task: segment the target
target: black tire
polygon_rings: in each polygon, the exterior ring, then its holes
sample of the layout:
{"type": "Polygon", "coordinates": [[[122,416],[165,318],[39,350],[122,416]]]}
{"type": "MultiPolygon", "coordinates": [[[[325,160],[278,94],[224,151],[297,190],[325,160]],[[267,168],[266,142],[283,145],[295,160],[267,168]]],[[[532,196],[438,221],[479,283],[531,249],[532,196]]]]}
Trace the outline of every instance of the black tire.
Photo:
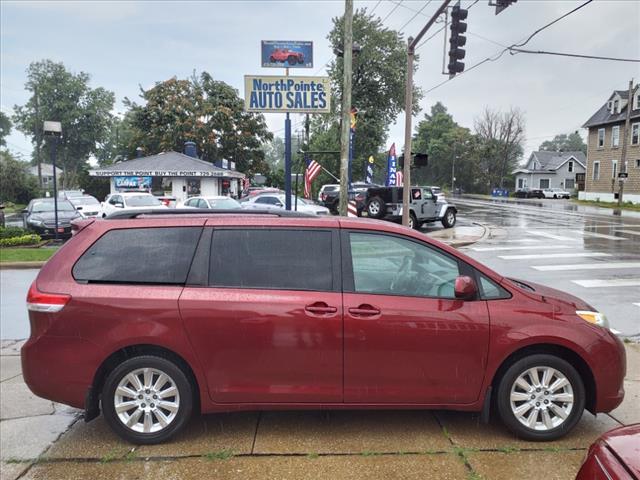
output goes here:
{"type": "Polygon", "coordinates": [[[380,219],[383,218],[386,212],[386,205],[380,196],[375,196],[367,202],[366,209],[368,217],[376,219],[380,219]]]}
{"type": "MultiPolygon", "coordinates": [[[[547,354],[535,354],[522,358],[509,367],[502,377],[498,386],[496,402],[499,414],[505,426],[517,436],[526,440],[539,441],[549,441],[558,439],[571,431],[580,419],[584,410],[585,402],[585,390],[583,382],[580,376],[573,366],[561,358],[547,354]],[[534,367],[542,368],[549,367],[556,370],[566,377],[573,392],[573,405],[569,414],[557,427],[546,430],[537,430],[526,426],[518,420],[511,407],[511,390],[517,378],[534,367]]],[[[543,398],[545,387],[541,384],[541,388],[531,392],[534,395],[539,395],[543,398]]],[[[542,405],[541,409],[547,409],[542,405]]]]}
{"type": "Polygon", "coordinates": [[[293,55],[291,55],[288,57],[288,61],[289,65],[294,65],[298,63],[297,61],[297,57],[293,55]]]}
{"type": "Polygon", "coordinates": [[[409,227],[413,229],[418,230],[420,229],[421,224],[417,219],[416,214],[412,211],[410,212],[409,227]]]}
{"type": "Polygon", "coordinates": [[[270,58],[270,63],[275,63],[275,59],[272,55],[270,58]]]}
{"type": "Polygon", "coordinates": [[[556,194],[554,194],[553,198],[556,199],[558,198],[556,194]]]}
{"type": "Polygon", "coordinates": [[[456,217],[456,213],[453,209],[449,208],[450,209],[447,209],[441,221],[442,224],[444,228],[452,228],[455,224],[457,219],[456,217]]]}
{"type": "MultiPolygon", "coordinates": [[[[136,444],[156,444],[165,441],[183,429],[190,418],[193,410],[193,387],[184,371],[170,360],[158,356],[146,355],[132,358],[123,362],[108,375],[103,388],[101,402],[105,419],[114,432],[127,441],[136,444]],[[161,372],[169,376],[177,388],[179,397],[171,397],[174,403],[179,398],[177,413],[167,426],[156,432],[150,433],[138,432],[125,425],[116,412],[115,405],[115,393],[121,380],[131,373],[144,368],[150,368],[161,372]]],[[[158,416],[154,415],[150,417],[157,420],[158,416]]],[[[135,411],[136,407],[131,408],[135,411]]]]}

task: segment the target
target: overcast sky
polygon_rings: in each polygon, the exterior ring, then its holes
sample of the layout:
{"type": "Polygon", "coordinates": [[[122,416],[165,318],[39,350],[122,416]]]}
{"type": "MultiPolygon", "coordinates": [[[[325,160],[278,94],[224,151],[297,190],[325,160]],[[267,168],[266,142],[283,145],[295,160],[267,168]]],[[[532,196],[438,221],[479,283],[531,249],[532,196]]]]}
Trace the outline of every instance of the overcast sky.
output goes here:
{"type": "MultiPolygon", "coordinates": [[[[123,112],[122,98],[138,99],[139,85],[147,88],[171,77],[186,78],[194,70],[204,70],[242,91],[244,74],[277,74],[281,70],[260,68],[260,40],[310,40],[314,42],[314,69],[300,70],[300,74],[325,74],[325,65],[332,57],[326,37],[332,25],[331,19],[345,11],[343,1],[257,1],[143,2],[54,1],[0,1],[1,30],[1,78],[0,101],[2,111],[11,115],[13,106],[27,101],[28,93],[23,89],[28,63],[46,58],[63,62],[70,71],[90,73],[92,86],[101,86],[116,93],[116,112],[123,112]]],[[[640,79],[640,64],[506,53],[498,61],[488,62],[428,93],[421,103],[423,111],[413,124],[437,101],[444,103],[459,124],[472,128],[474,119],[485,106],[501,109],[519,106],[526,114],[527,153],[555,134],[581,130],[581,126],[605,101],[614,89],[626,89],[631,78],[640,79]]],[[[640,58],[640,2],[636,0],[597,0],[535,36],[525,48],[605,56],[640,58]]],[[[480,0],[469,10],[466,66],[470,66],[529,36],[537,29],[579,5],[584,1],[543,0],[520,0],[496,17],[487,0],[480,0]]],[[[355,1],[355,8],[373,9],[390,29],[403,29],[406,35],[415,35],[440,4],[440,0],[387,0],[355,1]]],[[[441,73],[443,45],[442,32],[419,49],[420,61],[415,83],[426,91],[446,79],[441,73]]],[[[29,140],[14,130],[8,140],[8,148],[28,157],[32,148],[29,140]]],[[[404,119],[402,115],[390,131],[389,143],[403,144],[404,119]]],[[[266,114],[270,129],[282,136],[284,114],[266,114]]],[[[300,128],[301,116],[293,114],[294,128],[300,128]]],[[[464,7],[475,3],[470,0],[463,0],[464,7]]]]}

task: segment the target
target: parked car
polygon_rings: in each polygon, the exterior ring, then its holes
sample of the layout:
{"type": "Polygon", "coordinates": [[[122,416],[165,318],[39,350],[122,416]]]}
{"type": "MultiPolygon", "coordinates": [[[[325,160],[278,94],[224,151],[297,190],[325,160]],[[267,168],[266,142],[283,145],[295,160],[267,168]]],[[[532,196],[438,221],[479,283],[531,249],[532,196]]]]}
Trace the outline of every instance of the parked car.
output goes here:
{"type": "Polygon", "coordinates": [[[104,218],[110,214],[113,213],[124,210],[146,210],[150,208],[168,208],[158,198],[149,193],[139,192],[122,192],[108,195],[102,205],[100,216],[104,218]]]}
{"type": "Polygon", "coordinates": [[[177,200],[176,197],[168,195],[156,195],[156,196],[160,202],[164,205],[169,208],[175,208],[177,204],[177,200]]]}
{"type": "Polygon", "coordinates": [[[540,199],[544,198],[544,192],[540,189],[520,188],[522,189],[517,189],[514,195],[517,198],[536,198],[540,199]]]}
{"type": "Polygon", "coordinates": [[[102,207],[99,201],[95,197],[88,195],[84,195],[80,196],[72,196],[67,199],[83,217],[95,217],[99,215],[102,207]]]}
{"type": "Polygon", "coordinates": [[[84,194],[84,190],[61,190],[59,191],[58,192],[58,197],[64,199],[70,199],[74,197],[82,197],[84,194]]]}
{"type": "Polygon", "coordinates": [[[197,197],[192,197],[184,202],[184,207],[189,208],[195,208],[219,210],[227,210],[240,209],[243,207],[239,202],[232,198],[224,196],[213,196],[207,197],[199,196],[197,197]]]}
{"type": "Polygon", "coordinates": [[[342,217],[315,217],[289,212],[214,214],[183,209],[171,211],[122,211],[104,220],[84,219],[76,222],[73,239],[43,266],[26,296],[32,334],[21,349],[23,379],[35,395],[84,410],[86,422],[102,413],[113,430],[132,443],[149,444],[164,441],[184,428],[193,413],[290,408],[446,409],[483,412],[485,422],[494,403],[504,424],[520,438],[541,441],[555,440],[571,431],[587,407],[592,413],[612,411],[623,401],[626,358],[623,343],[609,330],[606,318],[583,300],[549,287],[503,277],[460,251],[394,223],[342,217]]]}
{"type": "Polygon", "coordinates": [[[319,192],[318,197],[318,201],[320,205],[324,206],[329,209],[333,213],[337,213],[339,204],[339,196],[340,184],[327,184],[322,186],[319,192]]]}
{"type": "MultiPolygon", "coordinates": [[[[456,224],[457,208],[453,205],[439,200],[430,187],[411,187],[410,198],[410,212],[409,227],[418,229],[425,223],[440,221],[445,228],[451,228],[456,224]]],[[[361,215],[373,218],[394,221],[401,221],[403,205],[403,187],[377,187],[367,189],[363,203],[365,207],[361,215]]]]}
{"type": "Polygon", "coordinates": [[[283,62],[288,62],[288,64],[293,65],[300,63],[300,64],[304,63],[304,54],[301,52],[297,52],[292,50],[286,49],[275,49],[271,52],[270,59],[270,63],[283,62]]]}
{"type": "MultiPolygon", "coordinates": [[[[54,238],[56,233],[55,212],[54,198],[37,198],[31,200],[23,212],[23,227],[39,235],[43,238],[54,238]]],[[[57,203],[58,217],[57,232],[59,238],[67,238],[71,236],[71,221],[82,217],[81,215],[68,200],[58,199],[57,203]]]]}
{"type": "MultiPolygon", "coordinates": [[[[284,194],[276,193],[265,193],[251,197],[242,203],[242,208],[247,209],[255,209],[259,210],[272,209],[281,210],[285,208],[285,204],[286,198],[284,194]]],[[[316,215],[328,215],[330,212],[328,208],[316,205],[305,199],[298,197],[296,203],[296,196],[291,195],[291,206],[292,210],[297,209],[298,212],[316,215]]]]}
{"type": "Polygon", "coordinates": [[[265,193],[283,193],[280,189],[272,187],[249,187],[247,190],[247,195],[246,193],[245,197],[251,197],[257,195],[259,195],[265,193]]]}
{"type": "Polygon", "coordinates": [[[640,479],[640,424],[635,424],[614,429],[602,435],[590,446],[588,453],[577,475],[575,480],[623,480],[640,479]]]}
{"type": "Polygon", "coordinates": [[[559,188],[550,188],[546,189],[543,189],[542,191],[544,198],[551,198],[555,199],[562,198],[569,199],[571,196],[570,192],[567,191],[559,188]]]}

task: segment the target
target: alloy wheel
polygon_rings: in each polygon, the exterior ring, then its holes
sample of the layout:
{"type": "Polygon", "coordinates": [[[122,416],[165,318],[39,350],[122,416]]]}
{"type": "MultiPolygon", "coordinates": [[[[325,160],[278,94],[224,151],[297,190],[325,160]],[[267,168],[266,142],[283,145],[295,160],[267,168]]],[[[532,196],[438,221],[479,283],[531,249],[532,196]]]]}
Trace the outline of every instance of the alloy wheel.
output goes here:
{"type": "Polygon", "coordinates": [[[511,388],[510,395],[510,404],[513,415],[525,427],[538,431],[546,431],[554,429],[562,425],[572,412],[574,405],[574,394],[572,384],[565,375],[558,370],[548,366],[531,367],[517,377],[511,388]]]}
{"type": "Polygon", "coordinates": [[[167,374],[159,369],[151,368],[142,368],[130,372],[121,379],[115,391],[114,398],[114,408],[119,419],[127,428],[140,433],[155,433],[161,431],[174,421],[180,409],[180,397],[176,382],[167,374]]]}

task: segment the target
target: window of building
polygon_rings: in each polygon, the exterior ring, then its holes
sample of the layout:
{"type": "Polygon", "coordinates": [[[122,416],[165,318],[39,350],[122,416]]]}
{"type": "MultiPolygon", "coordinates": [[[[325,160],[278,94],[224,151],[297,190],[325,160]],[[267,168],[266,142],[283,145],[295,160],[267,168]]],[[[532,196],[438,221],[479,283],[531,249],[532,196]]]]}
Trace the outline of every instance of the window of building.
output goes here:
{"type": "Polygon", "coordinates": [[[575,180],[573,179],[565,179],[564,189],[571,190],[575,188],[575,180]]]}
{"type": "Polygon", "coordinates": [[[573,166],[574,168],[573,161],[569,161],[568,164],[568,172],[571,173],[573,172],[573,166]]]}
{"type": "Polygon", "coordinates": [[[598,148],[600,148],[604,147],[605,139],[605,130],[606,129],[602,128],[598,130],[598,139],[597,144],[598,148]]]}
{"type": "Polygon", "coordinates": [[[613,103],[613,112],[614,114],[619,113],[619,100],[615,99],[613,103]]]}
{"type": "Polygon", "coordinates": [[[455,280],[459,274],[458,262],[454,259],[422,244],[390,235],[376,234],[350,233],[350,244],[353,270],[354,288],[357,293],[444,298],[455,298],[454,288],[455,280]]]}
{"type": "Polygon", "coordinates": [[[640,159],[636,159],[635,162],[635,166],[636,168],[640,168],[640,159]]]}
{"type": "Polygon", "coordinates": [[[198,227],[141,228],[112,230],[106,233],[93,244],[80,258],[73,267],[73,275],[76,280],[92,283],[159,284],[184,284],[202,228],[198,227]]]}
{"type": "Polygon", "coordinates": [[[600,179],[600,163],[599,161],[595,161],[593,164],[593,171],[592,178],[595,182],[596,181],[600,179]]]}
{"type": "Polygon", "coordinates": [[[539,182],[539,188],[541,189],[545,189],[549,188],[549,179],[540,179],[539,182]]]}
{"type": "Polygon", "coordinates": [[[618,147],[619,145],[620,130],[620,126],[615,126],[613,127],[612,128],[612,141],[611,146],[614,147],[618,147]]]}
{"type": "Polygon", "coordinates": [[[518,180],[518,184],[517,188],[520,189],[524,188],[524,180],[523,178],[519,178],[518,180]]]}
{"type": "Polygon", "coordinates": [[[631,144],[634,145],[638,145],[640,142],[640,123],[633,123],[631,129],[631,144]]]}
{"type": "Polygon", "coordinates": [[[616,178],[617,174],[618,161],[617,160],[613,160],[612,163],[612,178],[616,178]]]}
{"type": "Polygon", "coordinates": [[[332,232],[327,230],[252,229],[232,229],[228,230],[215,230],[213,237],[210,265],[209,281],[211,286],[220,287],[266,289],[324,291],[333,291],[332,256],[332,232]]]}

